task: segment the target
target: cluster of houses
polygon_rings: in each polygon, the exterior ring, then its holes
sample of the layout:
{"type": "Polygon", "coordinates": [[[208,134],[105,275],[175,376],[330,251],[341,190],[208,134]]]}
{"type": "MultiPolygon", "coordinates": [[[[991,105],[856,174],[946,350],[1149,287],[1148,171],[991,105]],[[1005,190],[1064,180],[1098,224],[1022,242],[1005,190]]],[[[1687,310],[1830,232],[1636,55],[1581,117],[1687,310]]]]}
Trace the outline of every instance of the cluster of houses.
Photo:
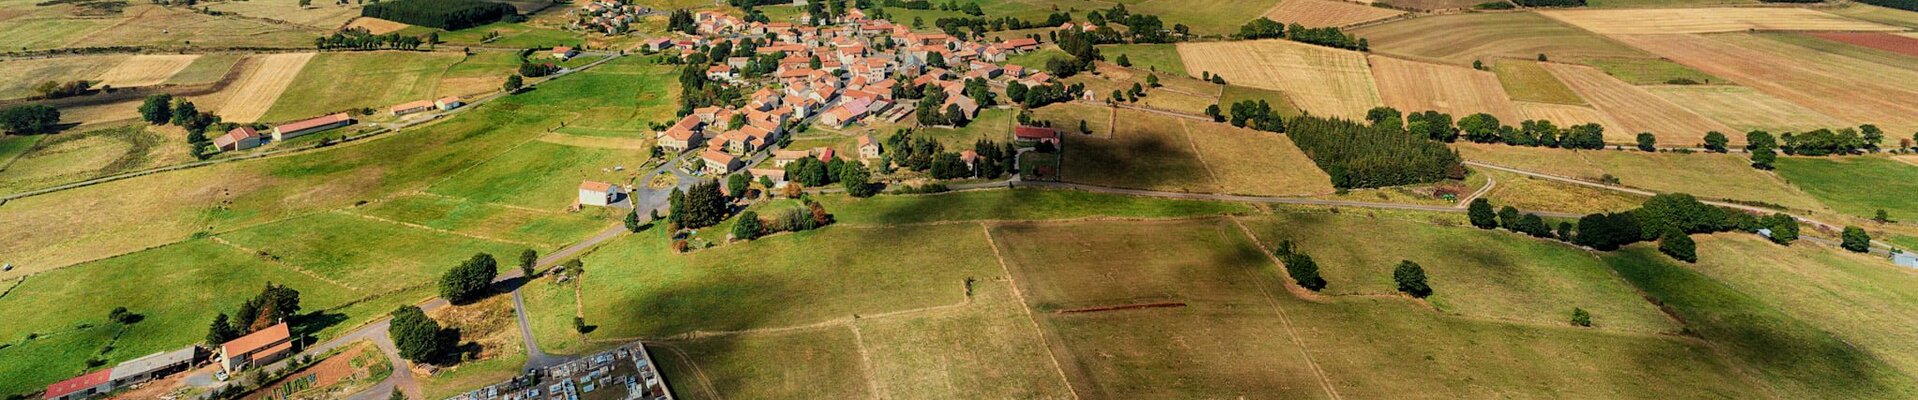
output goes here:
{"type": "MultiPolygon", "coordinates": [[[[187,346],[176,350],[160,352],[127,361],[106,369],[99,370],[49,385],[42,395],[48,400],[69,400],[86,399],[186,371],[194,367],[202,359],[200,346],[187,346]]],[[[230,376],[251,367],[268,364],[285,358],[294,353],[294,343],[286,323],[281,323],[222,344],[213,355],[220,368],[230,376]]]]}
{"type": "Polygon", "coordinates": [[[623,0],[594,0],[578,8],[575,12],[575,19],[570,28],[614,35],[626,33],[629,25],[643,17],[654,12],[652,8],[623,0]]]}
{"type": "MultiPolygon", "coordinates": [[[[766,39],[771,42],[755,47],[758,55],[784,54],[770,76],[751,79],[742,74],[754,57],[732,57],[717,61],[704,72],[709,79],[735,85],[762,85],[748,97],[746,107],[702,107],[656,135],[661,149],[673,153],[699,151],[705,173],[728,174],[745,167],[743,160],[779,141],[791,126],[806,122],[839,129],[878,117],[896,122],[914,109],[906,99],[894,99],[894,89],[901,85],[937,87],[947,95],[939,108],[958,107],[968,119],[976,116],[982,105],[965,94],[964,80],[975,78],[1037,86],[1052,82],[1051,75],[1014,65],[999,66],[1008,56],[1038,49],[1038,41],[1025,37],[997,43],[979,43],[944,34],[913,32],[909,27],[869,18],[855,8],[837,25],[813,26],[783,22],[750,22],[722,13],[707,11],[694,14],[698,34],[648,40],[644,49],[687,57],[719,43],[766,39]]],[[[878,158],[878,143],[869,137],[861,137],[858,150],[861,159],[878,158]]],[[[817,149],[803,152],[827,162],[836,156],[831,149],[817,149]]],[[[798,159],[794,151],[775,152],[774,163],[798,159]]]]}

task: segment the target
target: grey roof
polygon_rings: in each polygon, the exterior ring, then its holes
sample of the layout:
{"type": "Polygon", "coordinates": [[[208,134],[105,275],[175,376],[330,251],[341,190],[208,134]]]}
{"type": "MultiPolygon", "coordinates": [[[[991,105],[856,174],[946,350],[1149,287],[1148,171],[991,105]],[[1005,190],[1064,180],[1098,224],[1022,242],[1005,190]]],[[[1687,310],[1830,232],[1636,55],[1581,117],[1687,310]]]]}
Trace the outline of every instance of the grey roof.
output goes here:
{"type": "Polygon", "coordinates": [[[190,363],[193,359],[197,349],[191,345],[183,348],[171,351],[156,353],[124,362],[113,368],[110,379],[117,380],[130,376],[142,374],[177,364],[190,363]]]}
{"type": "Polygon", "coordinates": [[[1901,253],[1893,256],[1893,263],[1907,267],[1918,268],[1918,256],[1911,253],[1901,253]]]}

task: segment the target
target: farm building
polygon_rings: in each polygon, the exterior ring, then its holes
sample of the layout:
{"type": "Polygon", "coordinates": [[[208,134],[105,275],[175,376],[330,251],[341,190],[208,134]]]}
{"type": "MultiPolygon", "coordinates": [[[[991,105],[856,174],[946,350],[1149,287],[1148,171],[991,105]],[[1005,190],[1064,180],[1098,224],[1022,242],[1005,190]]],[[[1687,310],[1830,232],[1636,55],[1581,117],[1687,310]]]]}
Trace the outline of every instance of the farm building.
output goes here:
{"type": "Polygon", "coordinates": [[[427,100],[420,100],[396,105],[391,108],[391,113],[396,116],[428,111],[434,109],[436,105],[433,101],[427,100]]]}
{"type": "Polygon", "coordinates": [[[880,145],[874,140],[870,134],[865,134],[856,138],[856,142],[860,158],[867,159],[878,158],[880,155],[880,145]]]}
{"type": "Polygon", "coordinates": [[[278,126],[273,129],[272,135],[275,142],[283,141],[287,139],[345,126],[352,124],[353,120],[344,113],[339,113],[321,117],[299,121],[278,126]]]}
{"type": "Polygon", "coordinates": [[[434,104],[440,111],[448,111],[465,105],[459,97],[455,96],[448,96],[435,100],[434,104]]]}
{"type": "Polygon", "coordinates": [[[235,151],[249,149],[259,146],[262,136],[255,130],[250,127],[241,126],[233,129],[221,136],[214,138],[213,143],[219,150],[226,151],[235,151]]]}
{"type": "Polygon", "coordinates": [[[568,46],[557,46],[552,49],[552,56],[562,60],[568,59],[577,55],[578,53],[576,49],[568,46]]]}
{"type": "Polygon", "coordinates": [[[121,363],[113,368],[110,378],[113,387],[124,387],[180,372],[189,369],[197,358],[199,348],[195,346],[188,346],[183,348],[171,351],[155,353],[121,363]]]}
{"type": "Polygon", "coordinates": [[[1060,136],[1057,130],[1048,128],[1025,126],[1019,126],[1015,128],[1015,139],[1022,141],[1049,142],[1056,146],[1058,143],[1060,136]]]}
{"type": "Polygon", "coordinates": [[[1892,256],[1892,261],[1897,265],[1913,268],[1918,268],[1918,254],[1906,253],[1900,253],[1892,256]]]}
{"type": "Polygon", "coordinates": [[[281,323],[221,344],[219,359],[222,369],[231,375],[254,365],[262,365],[279,360],[293,353],[293,345],[287,324],[281,323]]]}
{"type": "Polygon", "coordinates": [[[735,157],[729,154],[719,151],[710,149],[700,154],[705,166],[705,170],[710,173],[717,175],[721,175],[730,173],[736,170],[740,167],[740,161],[735,157]]]}
{"type": "Polygon", "coordinates": [[[96,395],[111,391],[112,387],[111,375],[112,369],[103,369],[49,385],[43,397],[48,400],[59,400],[82,399],[90,398],[96,395]]]}
{"type": "Polygon", "coordinates": [[[578,191],[578,202],[580,205],[601,206],[606,206],[618,202],[621,191],[619,186],[603,182],[589,181],[585,181],[580,184],[578,191]]]}
{"type": "Polygon", "coordinates": [[[673,47],[673,40],[669,38],[659,38],[645,42],[645,48],[650,51],[661,51],[673,47]]]}
{"type": "Polygon", "coordinates": [[[782,168],[791,163],[803,158],[811,157],[813,155],[809,152],[804,150],[772,150],[772,158],[773,166],[782,168]]]}

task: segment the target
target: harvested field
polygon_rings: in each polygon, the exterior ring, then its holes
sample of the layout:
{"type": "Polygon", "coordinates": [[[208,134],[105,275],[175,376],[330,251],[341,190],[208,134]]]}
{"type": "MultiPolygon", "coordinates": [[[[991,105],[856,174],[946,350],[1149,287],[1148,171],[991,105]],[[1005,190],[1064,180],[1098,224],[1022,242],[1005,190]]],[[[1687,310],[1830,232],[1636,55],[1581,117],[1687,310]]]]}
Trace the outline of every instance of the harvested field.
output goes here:
{"type": "Polygon", "coordinates": [[[285,53],[277,54],[252,56],[242,60],[236,67],[245,69],[241,76],[226,89],[215,95],[222,98],[218,106],[208,107],[227,121],[244,122],[254,122],[267,112],[292,83],[315,53],[285,53]]]}
{"type": "MultiPolygon", "coordinates": [[[[1760,33],[1752,35],[1763,38],[1843,58],[1851,58],[1905,69],[1918,70],[1918,55],[1907,54],[1824,38],[1805,33],[1760,33]]],[[[1904,38],[1903,34],[1885,34],[1897,38],[1904,38]]]]}
{"type": "Polygon", "coordinates": [[[1598,58],[1653,58],[1652,55],[1606,38],[1533,13],[1470,13],[1430,16],[1407,19],[1355,29],[1352,34],[1368,39],[1372,51],[1382,54],[1459,65],[1469,65],[1477,59],[1490,63],[1496,58],[1536,59],[1539,54],[1546,54],[1550,60],[1573,62],[1598,58]]]}
{"type": "Polygon", "coordinates": [[[1287,24],[1296,23],[1310,28],[1325,27],[1340,27],[1390,18],[1406,14],[1402,11],[1335,0],[1284,0],[1263,16],[1268,19],[1287,24]]]}
{"type": "Polygon", "coordinates": [[[1849,125],[1843,121],[1780,99],[1747,87],[1722,85],[1710,86],[1651,86],[1644,89],[1668,101],[1737,129],[1723,132],[1742,141],[1742,136],[1736,133],[1754,130],[1764,130],[1774,132],[1805,131],[1826,128],[1842,128],[1849,125]]]}
{"type": "Polygon", "coordinates": [[[1701,143],[1705,134],[1710,131],[1735,132],[1734,129],[1659,98],[1640,88],[1628,84],[1591,67],[1546,62],[1543,66],[1588,101],[1605,117],[1615,123],[1619,129],[1607,129],[1604,136],[1608,142],[1633,142],[1639,132],[1652,132],[1664,145],[1701,143]]]}
{"type": "MultiPolygon", "coordinates": [[[[1745,155],[1700,153],[1688,154],[1665,152],[1659,153],[1607,150],[1601,151],[1573,150],[1459,143],[1452,145],[1465,159],[1513,168],[1595,182],[1600,181],[1605,174],[1618,178],[1619,185],[1660,192],[1676,192],[1689,193],[1702,198],[1725,199],[1776,204],[1796,210],[1821,211],[1828,209],[1822,203],[1773,174],[1751,168],[1749,160],[1745,155]]],[[[1788,158],[1780,158],[1780,169],[1784,168],[1788,158]]],[[[1743,135],[1728,135],[1741,140],[1743,135]]]]}
{"type": "Polygon", "coordinates": [[[1283,92],[1232,85],[1228,85],[1223,90],[1218,104],[1225,110],[1229,111],[1231,104],[1247,101],[1257,102],[1263,101],[1270,105],[1276,113],[1289,118],[1299,116],[1300,112],[1297,107],[1283,92]]]}
{"type": "MultiPolygon", "coordinates": [[[[216,11],[227,12],[254,18],[261,18],[291,23],[313,28],[329,30],[338,29],[360,14],[360,8],[356,5],[343,5],[332,2],[315,2],[311,5],[301,5],[297,0],[249,0],[220,2],[205,6],[216,11]]],[[[375,34],[382,34],[393,30],[386,31],[374,31],[375,34]]]]}
{"type": "Polygon", "coordinates": [[[1583,214],[1602,212],[1625,212],[1639,207],[1648,197],[1505,172],[1487,169],[1479,171],[1495,176],[1497,184],[1493,190],[1485,194],[1484,198],[1499,206],[1510,206],[1529,211],[1546,211],[1583,214]]]}
{"type": "Polygon", "coordinates": [[[1817,50],[1747,34],[1706,35],[1622,35],[1622,40],[1689,66],[1763,92],[1783,100],[1853,123],[1874,123],[1892,132],[1908,132],[1918,129],[1918,71],[1821,52],[1817,50]]]}
{"type": "Polygon", "coordinates": [[[1586,105],[1585,101],[1548,71],[1542,68],[1539,63],[1530,60],[1508,59],[1500,59],[1490,68],[1497,76],[1508,95],[1515,101],[1524,101],[1570,105],[1586,105]]]}
{"type": "MultiPolygon", "coordinates": [[[[8,34],[0,36],[0,48],[11,50],[42,50],[62,47],[90,33],[113,25],[121,19],[97,18],[66,18],[62,15],[45,17],[37,16],[6,17],[9,10],[0,10],[0,31],[8,34]]],[[[16,7],[30,7],[30,2],[16,7]]]]}
{"type": "Polygon", "coordinates": [[[39,95],[33,90],[34,86],[47,81],[55,81],[92,80],[130,57],[122,55],[108,55],[104,56],[80,56],[0,62],[0,76],[7,77],[0,80],[0,99],[26,98],[39,95]]]}
{"type": "Polygon", "coordinates": [[[1835,8],[1824,10],[1833,14],[1889,25],[1899,26],[1918,30],[1918,12],[1875,6],[1854,2],[1845,7],[1835,8]]]}
{"type": "Polygon", "coordinates": [[[1893,52],[1906,55],[1918,56],[1918,38],[1885,33],[1831,32],[1815,32],[1808,35],[1828,40],[1893,52]]]}
{"type": "Polygon", "coordinates": [[[1362,118],[1367,110],[1382,104],[1365,59],[1361,53],[1280,40],[1197,43],[1180,43],[1179,50],[1188,73],[1198,76],[1208,72],[1223,76],[1229,83],[1279,91],[1286,94],[1300,108],[1316,115],[1341,117],[1355,119],[1362,118]]]}
{"type": "Polygon", "coordinates": [[[856,323],[861,346],[868,351],[873,383],[880,393],[903,399],[989,399],[1072,399],[1064,377],[1060,375],[1037,329],[1013,291],[1013,283],[1003,279],[986,279],[973,284],[971,302],[963,307],[906,315],[896,318],[862,318],[856,323]]]}
{"type": "Polygon", "coordinates": [[[126,7],[127,19],[110,27],[86,35],[66,46],[76,47],[141,46],[165,49],[196,47],[250,47],[311,48],[313,37],[318,36],[322,29],[251,19],[213,16],[181,8],[173,8],[136,3],[126,7]]]}
{"type": "Polygon", "coordinates": [[[1606,119],[1596,110],[1587,106],[1523,102],[1515,102],[1524,120],[1541,120],[1550,121],[1561,128],[1576,125],[1595,123],[1605,127],[1608,131],[1616,129],[1614,123],[1606,119]]]}
{"type": "Polygon", "coordinates": [[[157,85],[166,81],[196,61],[200,55],[140,55],[134,56],[106,71],[98,79],[98,85],[108,85],[114,87],[131,87],[157,85]]]}
{"type": "Polygon", "coordinates": [[[1541,14],[1605,35],[1659,34],[1759,31],[1901,31],[1901,28],[1846,18],[1812,9],[1796,8],[1765,7],[1761,8],[1638,9],[1596,10],[1542,10],[1541,14]]]}
{"type": "Polygon", "coordinates": [[[401,30],[410,27],[408,24],[376,18],[370,17],[359,17],[347,24],[347,28],[360,28],[365,29],[374,34],[384,34],[401,30]]]}
{"type": "Polygon", "coordinates": [[[1493,73],[1461,67],[1416,62],[1381,56],[1370,56],[1371,68],[1384,103],[1407,113],[1434,110],[1460,117],[1477,113],[1486,113],[1505,121],[1520,121],[1518,108],[1506,94],[1497,76],[1493,73]]]}
{"type": "Polygon", "coordinates": [[[1222,190],[1227,193],[1272,196],[1314,195],[1333,193],[1330,177],[1323,172],[1284,135],[1233,127],[1227,124],[1183,120],[1182,124],[1200,159],[1211,172],[1222,190]]]}
{"type": "Polygon", "coordinates": [[[1453,10],[1465,9],[1484,2],[1483,0],[1373,0],[1369,4],[1383,4],[1388,5],[1394,8],[1416,10],[1420,11],[1453,10]]]}
{"type": "Polygon", "coordinates": [[[1598,68],[1619,79],[1634,85],[1709,84],[1730,84],[1725,80],[1665,59],[1595,59],[1582,63],[1598,68]]]}

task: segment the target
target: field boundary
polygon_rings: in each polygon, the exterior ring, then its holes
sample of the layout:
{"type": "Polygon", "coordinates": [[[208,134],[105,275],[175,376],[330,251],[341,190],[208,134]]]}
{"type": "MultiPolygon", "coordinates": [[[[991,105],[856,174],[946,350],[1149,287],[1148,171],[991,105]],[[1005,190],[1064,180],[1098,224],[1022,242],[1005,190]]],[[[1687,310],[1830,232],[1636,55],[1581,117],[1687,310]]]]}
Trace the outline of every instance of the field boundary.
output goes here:
{"type": "Polygon", "coordinates": [[[867,385],[871,395],[875,398],[883,399],[888,398],[873,371],[871,354],[863,343],[863,337],[856,323],[850,323],[846,325],[853,335],[855,349],[859,355],[862,362],[860,366],[862,376],[867,385]]]}
{"type": "Polygon", "coordinates": [[[542,249],[545,245],[515,240],[495,238],[443,229],[407,222],[393,220],[380,217],[352,212],[345,209],[334,209],[333,213],[356,217],[372,221],[397,225],[405,227],[480,240],[523,245],[542,249]]]}
{"type": "MultiPolygon", "coordinates": [[[[1312,356],[1307,345],[1303,342],[1290,320],[1289,316],[1284,309],[1265,287],[1263,280],[1247,269],[1246,273],[1275,312],[1279,318],[1282,326],[1293,343],[1297,346],[1322,388],[1332,400],[1343,400],[1336,388],[1331,382],[1328,375],[1312,356]]],[[[1250,242],[1255,246],[1271,261],[1277,262],[1276,257],[1259,242],[1256,235],[1237,218],[1228,218],[1232,223],[1237,226],[1250,242]]],[[[1277,266],[1283,267],[1282,262],[1277,266]]],[[[1288,285],[1288,289],[1294,285],[1288,285]]]]}
{"type": "Polygon", "coordinates": [[[981,230],[993,252],[995,259],[1000,266],[1016,299],[1019,303],[1021,311],[1025,313],[1037,337],[1045,348],[1056,373],[1074,399],[1082,398],[1072,383],[1057,357],[1044,329],[1039,323],[1015,278],[995,239],[991,233],[990,226],[985,223],[980,223],[981,230]]]}
{"type": "Polygon", "coordinates": [[[1054,311],[1055,314],[1075,314],[1104,312],[1161,308],[1181,308],[1189,306],[1183,302],[1157,302],[1155,303],[1125,304],[1121,305],[1066,309],[1054,311]]]}
{"type": "Polygon", "coordinates": [[[1223,191],[1222,183],[1217,174],[1208,161],[1203,152],[1197,144],[1186,120],[1182,119],[1179,120],[1182,130],[1184,139],[1191,148],[1202,167],[1206,170],[1208,177],[1214,187],[1219,187],[1223,191]]]}
{"type": "Polygon", "coordinates": [[[261,259],[271,264],[278,265],[303,275],[356,292],[362,291],[362,289],[336,281],[330,278],[281,260],[279,256],[265,251],[246,247],[226,240],[217,236],[210,236],[209,240],[216,243],[241,251],[246,255],[261,259]]]}

